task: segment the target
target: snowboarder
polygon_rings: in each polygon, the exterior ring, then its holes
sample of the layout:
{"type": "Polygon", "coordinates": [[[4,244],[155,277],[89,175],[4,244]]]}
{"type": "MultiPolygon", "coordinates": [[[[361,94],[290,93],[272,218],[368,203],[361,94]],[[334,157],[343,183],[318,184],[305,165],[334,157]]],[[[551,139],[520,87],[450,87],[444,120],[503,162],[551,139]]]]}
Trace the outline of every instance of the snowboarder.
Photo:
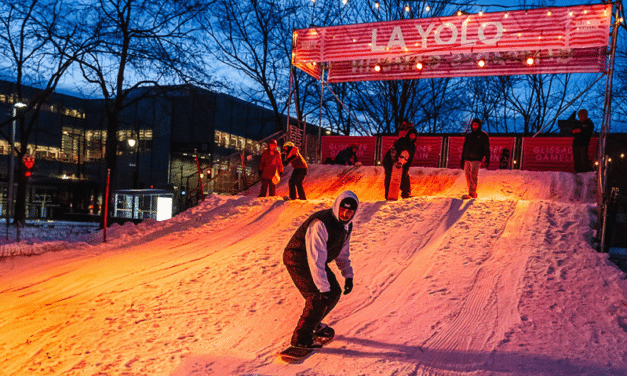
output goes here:
{"type": "Polygon", "coordinates": [[[345,280],[343,294],[349,294],[353,288],[353,270],[351,265],[349,245],[353,226],[352,221],[359,205],[357,196],[352,191],[344,191],[336,199],[332,208],[320,211],[313,214],[297,229],[284,250],[283,261],[294,283],[305,300],[305,306],[291,338],[291,345],[296,347],[312,349],[321,347],[321,342],[315,337],[331,337],[335,334],[332,328],[321,322],[337,304],[342,293],[342,289],[335,276],[328,264],[334,260],[345,280]]]}
{"type": "Polygon", "coordinates": [[[471,132],[466,134],[463,146],[461,163],[460,168],[464,170],[469,194],[462,196],[463,199],[477,198],[477,188],[478,174],[481,163],[484,162],[486,169],[489,165],[490,161],[490,154],[489,137],[487,133],[481,130],[482,122],[480,119],[476,118],[472,120],[471,132]]]}
{"type": "Polygon", "coordinates": [[[291,200],[295,200],[298,192],[298,199],[302,200],[306,200],[305,193],[303,187],[303,182],[308,170],[308,166],[305,160],[294,143],[288,141],[284,144],[283,149],[286,158],[284,163],[285,167],[289,163],[291,163],[293,170],[292,174],[288,182],[289,188],[289,196],[291,200]]]}
{"type": "Polygon", "coordinates": [[[571,132],[573,135],[572,149],[575,173],[592,171],[591,164],[588,157],[588,151],[591,137],[594,127],[592,122],[588,117],[587,109],[581,109],[578,113],[579,121],[577,121],[575,126],[571,132]]]}
{"type": "Polygon", "coordinates": [[[403,137],[399,137],[394,143],[392,147],[388,150],[382,162],[384,168],[385,176],[384,184],[385,186],[385,197],[388,198],[390,183],[394,164],[400,162],[402,165],[403,172],[400,185],[401,195],[402,198],[406,198],[410,197],[411,189],[409,174],[409,168],[412,164],[416,149],[415,142],[417,138],[417,130],[411,127],[403,137]],[[407,160],[400,161],[403,151],[407,151],[408,155],[407,160]]]}
{"type": "Polygon", "coordinates": [[[269,188],[269,196],[276,196],[276,182],[272,180],[275,179],[283,173],[283,166],[280,152],[277,148],[277,141],[273,139],[268,142],[268,148],[263,152],[259,162],[258,171],[259,176],[261,179],[261,188],[259,197],[265,197],[269,188]]]}
{"type": "Polygon", "coordinates": [[[352,145],[343,150],[338,153],[333,161],[333,164],[346,165],[354,166],[358,162],[357,155],[358,148],[358,144],[354,143],[352,145]]]}

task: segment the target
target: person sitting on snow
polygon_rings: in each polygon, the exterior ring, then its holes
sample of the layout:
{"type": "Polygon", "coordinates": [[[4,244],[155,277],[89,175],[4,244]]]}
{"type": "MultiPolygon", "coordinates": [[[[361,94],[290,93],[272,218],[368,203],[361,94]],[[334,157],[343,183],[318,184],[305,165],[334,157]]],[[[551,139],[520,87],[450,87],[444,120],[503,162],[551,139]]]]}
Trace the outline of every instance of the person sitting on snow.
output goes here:
{"type": "Polygon", "coordinates": [[[306,200],[305,193],[303,187],[303,182],[308,170],[308,166],[305,160],[294,143],[287,141],[282,148],[286,157],[284,164],[291,163],[293,170],[288,183],[289,187],[289,196],[291,200],[295,200],[298,192],[298,199],[302,200],[306,200]]]}
{"type": "Polygon", "coordinates": [[[357,143],[353,143],[352,145],[343,150],[338,153],[333,161],[333,164],[346,165],[354,166],[358,161],[357,156],[357,152],[359,147],[357,143]]]}
{"type": "Polygon", "coordinates": [[[334,260],[345,280],[343,294],[349,294],[353,288],[353,271],[350,259],[350,238],[353,227],[352,221],[358,208],[359,202],[356,194],[350,191],[344,191],[336,199],[332,208],[320,211],[313,214],[297,229],[284,250],[283,261],[294,283],[305,300],[305,306],[291,338],[291,345],[299,347],[312,348],[321,347],[320,343],[313,337],[334,337],[334,330],[321,322],[337,304],[342,294],[342,289],[328,264],[334,260]]]}

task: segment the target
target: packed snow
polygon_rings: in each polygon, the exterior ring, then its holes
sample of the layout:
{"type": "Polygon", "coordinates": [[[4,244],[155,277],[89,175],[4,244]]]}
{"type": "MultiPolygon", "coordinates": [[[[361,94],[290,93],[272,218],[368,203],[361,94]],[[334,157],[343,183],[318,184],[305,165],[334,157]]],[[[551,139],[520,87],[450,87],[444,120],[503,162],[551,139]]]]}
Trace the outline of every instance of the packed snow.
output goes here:
{"type": "Polygon", "coordinates": [[[31,240],[0,246],[1,254],[31,254],[0,259],[0,354],[3,375],[527,375],[627,375],[627,282],[623,273],[593,247],[596,207],[595,174],[480,170],[477,200],[460,200],[467,187],[461,169],[411,168],[412,198],[394,202],[383,201],[383,167],[311,166],[304,183],[308,201],[285,201],[289,168],[278,188],[278,197],[258,198],[259,186],[236,196],[209,196],[203,203],[169,220],[111,227],[105,244],[99,232],[51,241],[31,240]],[[304,302],[282,264],[282,250],[297,227],[313,212],[330,207],[336,195],[349,188],[361,198],[351,245],[356,288],[342,299],[326,321],[336,330],[336,339],[300,364],[283,364],[275,355],[287,346],[304,302]]]}

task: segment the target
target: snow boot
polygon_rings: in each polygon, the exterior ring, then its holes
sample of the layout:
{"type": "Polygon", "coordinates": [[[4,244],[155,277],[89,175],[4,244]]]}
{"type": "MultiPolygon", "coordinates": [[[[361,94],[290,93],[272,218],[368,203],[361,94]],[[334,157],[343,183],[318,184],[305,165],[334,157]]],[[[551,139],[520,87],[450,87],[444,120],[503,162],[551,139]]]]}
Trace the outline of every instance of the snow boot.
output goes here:
{"type": "Polygon", "coordinates": [[[315,337],[324,338],[333,338],[335,334],[335,332],[333,328],[325,324],[322,323],[318,325],[318,326],[314,331],[314,335],[315,337]]]}
{"type": "Polygon", "coordinates": [[[318,340],[317,339],[313,339],[312,342],[307,344],[303,343],[293,343],[292,346],[295,347],[309,349],[315,349],[320,348],[322,347],[322,343],[318,340]]]}

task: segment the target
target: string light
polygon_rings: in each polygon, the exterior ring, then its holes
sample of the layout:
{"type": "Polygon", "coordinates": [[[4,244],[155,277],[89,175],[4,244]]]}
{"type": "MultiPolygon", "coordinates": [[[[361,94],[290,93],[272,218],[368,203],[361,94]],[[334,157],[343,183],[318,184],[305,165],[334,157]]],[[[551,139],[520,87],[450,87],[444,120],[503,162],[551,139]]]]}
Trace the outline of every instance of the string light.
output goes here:
{"type": "Polygon", "coordinates": [[[551,16],[552,14],[551,10],[550,12],[549,10],[547,13],[547,16],[551,16]]]}
{"type": "Polygon", "coordinates": [[[381,70],[381,66],[378,64],[377,63],[374,67],[375,72],[380,72],[381,70]]]}
{"type": "Polygon", "coordinates": [[[623,158],[625,157],[625,154],[623,153],[621,153],[620,157],[623,158]]]}
{"type": "Polygon", "coordinates": [[[483,11],[480,11],[479,14],[479,16],[483,16],[483,11]]]}
{"type": "Polygon", "coordinates": [[[461,16],[463,13],[460,11],[458,11],[457,14],[459,16],[461,16]]]}
{"type": "Polygon", "coordinates": [[[409,5],[406,5],[405,8],[405,12],[410,12],[410,8],[409,5]]]}
{"type": "Polygon", "coordinates": [[[430,6],[427,5],[425,8],[425,9],[427,12],[431,10],[430,6]]]}
{"type": "Polygon", "coordinates": [[[481,68],[485,67],[486,63],[485,60],[482,59],[477,62],[477,63],[480,68],[481,68]]]}
{"type": "Polygon", "coordinates": [[[343,5],[346,5],[348,0],[344,0],[342,1],[343,5]]]}
{"type": "Polygon", "coordinates": [[[379,7],[379,2],[375,2],[375,3],[374,5],[377,10],[379,7]]]}
{"type": "Polygon", "coordinates": [[[535,63],[535,59],[532,57],[528,57],[526,60],[526,64],[530,66],[531,66],[535,63]]]}
{"type": "Polygon", "coordinates": [[[573,17],[571,16],[573,16],[573,12],[571,10],[569,13],[569,16],[573,17]]]}
{"type": "Polygon", "coordinates": [[[416,65],[416,67],[418,70],[422,70],[423,68],[423,64],[420,62],[419,61],[416,65]]]}
{"type": "Polygon", "coordinates": [[[504,18],[508,18],[508,13],[505,13],[504,16],[504,18]]]}

